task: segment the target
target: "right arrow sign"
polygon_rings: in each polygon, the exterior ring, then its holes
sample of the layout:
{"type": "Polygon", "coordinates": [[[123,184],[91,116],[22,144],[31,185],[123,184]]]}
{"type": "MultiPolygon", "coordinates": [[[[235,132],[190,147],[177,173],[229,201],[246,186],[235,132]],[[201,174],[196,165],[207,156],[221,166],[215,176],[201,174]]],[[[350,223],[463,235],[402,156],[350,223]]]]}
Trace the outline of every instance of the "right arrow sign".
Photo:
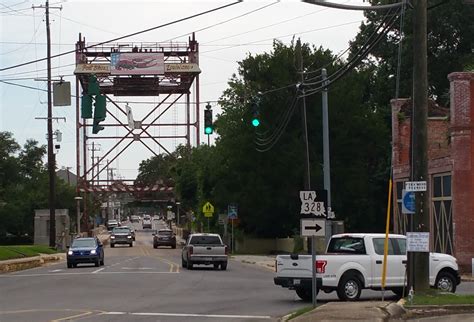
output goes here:
{"type": "Polygon", "coordinates": [[[325,236],[325,232],[326,220],[322,219],[303,218],[305,219],[301,219],[301,235],[304,236],[319,236],[323,237],[325,236]]]}

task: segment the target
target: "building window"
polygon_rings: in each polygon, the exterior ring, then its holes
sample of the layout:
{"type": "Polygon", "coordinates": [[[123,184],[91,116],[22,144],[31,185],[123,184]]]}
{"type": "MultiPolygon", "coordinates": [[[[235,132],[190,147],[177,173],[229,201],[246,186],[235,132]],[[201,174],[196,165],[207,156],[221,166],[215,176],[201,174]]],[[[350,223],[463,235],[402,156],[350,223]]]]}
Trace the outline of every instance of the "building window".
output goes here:
{"type": "Polygon", "coordinates": [[[437,174],[432,176],[432,185],[431,210],[432,214],[431,218],[432,226],[434,251],[437,252],[449,254],[453,254],[453,232],[452,209],[451,182],[451,173],[446,173],[444,174],[437,174]]]}
{"type": "Polygon", "coordinates": [[[407,179],[402,179],[401,181],[397,181],[395,184],[396,194],[396,202],[394,205],[394,232],[400,234],[406,234],[407,228],[407,215],[403,214],[402,213],[402,191],[405,186],[405,182],[409,180],[407,179]]]}

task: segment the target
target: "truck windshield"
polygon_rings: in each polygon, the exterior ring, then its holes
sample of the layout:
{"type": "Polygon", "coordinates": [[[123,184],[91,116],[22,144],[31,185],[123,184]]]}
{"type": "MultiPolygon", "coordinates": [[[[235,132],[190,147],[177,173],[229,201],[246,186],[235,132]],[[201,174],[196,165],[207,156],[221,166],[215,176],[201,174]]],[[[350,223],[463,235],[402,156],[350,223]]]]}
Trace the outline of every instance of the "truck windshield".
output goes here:
{"type": "Polygon", "coordinates": [[[332,238],[329,245],[328,249],[328,253],[362,254],[366,254],[366,251],[363,239],[354,237],[341,237],[337,238],[332,238]]]}

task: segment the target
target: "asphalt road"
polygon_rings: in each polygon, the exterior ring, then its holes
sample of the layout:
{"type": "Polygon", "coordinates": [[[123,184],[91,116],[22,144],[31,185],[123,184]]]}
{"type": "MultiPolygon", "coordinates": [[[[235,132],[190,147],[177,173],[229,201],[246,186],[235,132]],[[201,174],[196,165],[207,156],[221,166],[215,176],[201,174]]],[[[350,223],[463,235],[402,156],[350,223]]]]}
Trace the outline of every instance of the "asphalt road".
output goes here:
{"type": "MultiPolygon", "coordinates": [[[[290,312],[311,305],[300,300],[294,292],[274,285],[273,281],[274,273],[268,269],[231,260],[226,271],[215,270],[210,266],[199,266],[190,271],[181,267],[181,248],[173,249],[169,247],[152,248],[152,232],[156,229],[164,227],[162,222],[153,221],[153,230],[142,230],[140,224],[133,224],[137,230],[137,239],[133,247],[119,245],[114,248],[105,247],[105,266],[99,267],[85,264],[73,269],[67,269],[65,262],[43,267],[7,274],[0,275],[0,322],[37,321],[188,321],[247,321],[276,320],[290,312]]],[[[381,300],[381,292],[363,290],[362,300],[381,300]]],[[[462,283],[457,293],[462,294],[474,294],[474,283],[462,283]]],[[[318,298],[319,303],[339,300],[333,291],[329,294],[319,293],[318,298]]],[[[390,292],[386,292],[385,300],[390,301],[397,298],[390,292]]]]}
{"type": "Polygon", "coordinates": [[[297,309],[309,305],[296,298],[295,293],[273,285],[273,271],[231,260],[226,271],[216,270],[210,267],[200,266],[190,271],[181,267],[181,250],[164,247],[152,249],[152,230],[137,230],[136,241],[133,247],[123,246],[105,247],[105,266],[99,267],[84,264],[72,269],[67,269],[64,263],[7,274],[0,275],[0,321],[164,321],[250,321],[275,319],[297,309]]]}

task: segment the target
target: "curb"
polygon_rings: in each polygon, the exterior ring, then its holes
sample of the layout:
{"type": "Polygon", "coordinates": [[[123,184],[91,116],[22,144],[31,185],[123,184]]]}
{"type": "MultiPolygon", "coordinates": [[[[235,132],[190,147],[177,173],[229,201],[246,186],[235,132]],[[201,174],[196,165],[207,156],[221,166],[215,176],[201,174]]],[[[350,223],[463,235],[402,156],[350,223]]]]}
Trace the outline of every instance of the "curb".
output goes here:
{"type": "Polygon", "coordinates": [[[43,266],[41,265],[48,264],[54,262],[65,260],[65,254],[61,253],[50,255],[43,255],[31,257],[17,259],[7,260],[0,263],[0,273],[7,273],[22,270],[38,267],[43,266]]]}

